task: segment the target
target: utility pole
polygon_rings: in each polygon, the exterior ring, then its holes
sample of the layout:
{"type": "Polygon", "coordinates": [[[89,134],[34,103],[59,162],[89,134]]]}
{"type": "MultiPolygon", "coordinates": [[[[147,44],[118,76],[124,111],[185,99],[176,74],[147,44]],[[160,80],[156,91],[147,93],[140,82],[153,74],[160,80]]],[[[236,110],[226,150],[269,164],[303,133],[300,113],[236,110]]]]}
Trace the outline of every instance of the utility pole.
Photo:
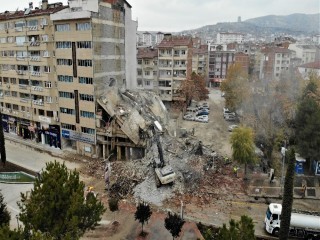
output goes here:
{"type": "Polygon", "coordinates": [[[282,167],[281,180],[280,184],[281,188],[281,196],[283,196],[283,192],[284,178],[284,170],[285,158],[285,154],[287,150],[286,147],[286,139],[284,142],[284,147],[281,148],[282,160],[282,167]]]}

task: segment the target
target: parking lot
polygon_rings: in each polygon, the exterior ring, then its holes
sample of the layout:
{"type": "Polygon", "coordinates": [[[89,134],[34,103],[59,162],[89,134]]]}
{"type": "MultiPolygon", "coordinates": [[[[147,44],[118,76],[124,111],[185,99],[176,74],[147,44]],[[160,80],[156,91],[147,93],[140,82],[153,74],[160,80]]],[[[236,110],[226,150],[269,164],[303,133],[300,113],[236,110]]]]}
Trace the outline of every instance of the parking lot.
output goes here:
{"type": "Polygon", "coordinates": [[[209,99],[204,102],[207,102],[210,109],[208,117],[208,123],[186,120],[182,120],[181,127],[186,129],[191,132],[194,127],[194,137],[202,141],[204,145],[210,146],[213,150],[223,155],[231,156],[231,146],[229,140],[230,133],[228,130],[228,126],[236,123],[231,121],[226,121],[223,116],[223,109],[225,102],[224,98],[221,95],[221,91],[218,89],[210,89],[209,99]]]}

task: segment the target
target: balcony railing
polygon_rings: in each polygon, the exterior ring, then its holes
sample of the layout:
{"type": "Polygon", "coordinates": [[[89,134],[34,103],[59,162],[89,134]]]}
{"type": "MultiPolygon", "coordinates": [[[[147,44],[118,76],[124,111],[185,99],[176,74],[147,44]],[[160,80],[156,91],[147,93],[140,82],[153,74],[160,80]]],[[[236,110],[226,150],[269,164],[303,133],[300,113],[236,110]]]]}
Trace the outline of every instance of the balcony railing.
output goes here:
{"type": "Polygon", "coordinates": [[[24,103],[28,103],[29,101],[30,100],[26,98],[22,98],[21,97],[20,102],[24,103]]]}
{"type": "Polygon", "coordinates": [[[19,89],[27,89],[28,87],[28,85],[20,84],[19,85],[19,89]]]}
{"type": "Polygon", "coordinates": [[[32,42],[30,42],[30,46],[40,46],[40,42],[36,41],[32,42]]]}
{"type": "Polygon", "coordinates": [[[39,91],[42,92],[43,91],[43,87],[39,86],[31,86],[31,90],[35,91],[39,91]]]}
{"type": "Polygon", "coordinates": [[[31,56],[30,59],[32,61],[40,61],[40,56],[31,56]]]}
{"type": "Polygon", "coordinates": [[[38,30],[38,26],[28,26],[28,30],[31,31],[37,31],[38,30]]]}
{"type": "Polygon", "coordinates": [[[25,75],[26,73],[26,71],[22,70],[16,70],[17,74],[20,75],[25,75]]]}
{"type": "Polygon", "coordinates": [[[40,77],[41,76],[41,72],[35,71],[31,71],[31,75],[34,76],[40,77]]]}
{"type": "Polygon", "coordinates": [[[43,106],[44,104],[42,99],[37,99],[39,100],[34,100],[31,102],[35,105],[38,105],[43,106]]]}

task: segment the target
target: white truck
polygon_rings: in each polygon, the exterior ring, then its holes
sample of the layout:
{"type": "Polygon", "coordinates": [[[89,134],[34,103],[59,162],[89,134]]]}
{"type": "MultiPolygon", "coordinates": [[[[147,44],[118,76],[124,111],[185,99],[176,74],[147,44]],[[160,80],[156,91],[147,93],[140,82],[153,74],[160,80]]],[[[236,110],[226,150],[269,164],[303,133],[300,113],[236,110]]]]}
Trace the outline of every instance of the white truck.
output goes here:
{"type": "MultiPolygon", "coordinates": [[[[314,240],[320,240],[320,214],[316,213],[298,212],[292,212],[291,215],[290,228],[289,233],[289,237],[293,237],[314,240]]],[[[282,205],[275,203],[271,203],[268,208],[266,214],[264,222],[265,222],[265,228],[267,232],[278,237],[280,229],[281,217],[282,205]]]]}

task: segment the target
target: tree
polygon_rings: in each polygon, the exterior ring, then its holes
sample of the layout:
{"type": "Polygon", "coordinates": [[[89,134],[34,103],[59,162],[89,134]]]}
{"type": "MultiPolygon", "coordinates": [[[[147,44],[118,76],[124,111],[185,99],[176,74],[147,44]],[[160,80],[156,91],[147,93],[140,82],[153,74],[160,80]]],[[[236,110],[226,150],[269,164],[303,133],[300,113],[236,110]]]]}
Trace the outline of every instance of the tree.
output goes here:
{"type": "Polygon", "coordinates": [[[242,215],[240,221],[237,222],[233,219],[230,220],[229,225],[230,225],[229,230],[226,225],[227,224],[223,224],[223,227],[219,229],[219,232],[217,238],[219,240],[231,240],[229,239],[236,240],[254,240],[255,238],[254,231],[254,227],[253,220],[249,217],[245,215],[242,215]]]}
{"type": "Polygon", "coordinates": [[[0,192],[0,227],[4,225],[7,226],[9,226],[10,221],[11,217],[9,211],[7,210],[7,206],[5,202],[4,203],[4,198],[1,192],[1,189],[0,192]]]}
{"type": "Polygon", "coordinates": [[[5,141],[3,129],[2,120],[2,114],[0,110],[0,151],[1,161],[3,165],[4,168],[5,166],[6,160],[6,156],[5,141]]]}
{"type": "Polygon", "coordinates": [[[175,213],[173,214],[169,212],[168,211],[168,215],[165,219],[165,228],[170,232],[173,237],[173,239],[178,237],[185,222],[180,216],[175,213]]]}
{"type": "Polygon", "coordinates": [[[94,228],[97,224],[105,210],[101,202],[93,195],[84,197],[84,183],[79,180],[79,173],[75,170],[69,172],[66,166],[55,161],[46,164],[46,169],[42,172],[41,177],[36,179],[34,186],[29,198],[25,194],[21,194],[21,203],[18,203],[21,212],[19,216],[25,227],[25,232],[31,233],[37,231],[48,234],[56,239],[67,239],[72,237],[72,239],[78,239],[83,235],[86,230],[94,228]]]}
{"type": "Polygon", "coordinates": [[[320,96],[319,89],[316,82],[312,78],[306,87],[302,96],[301,100],[299,101],[298,108],[295,120],[295,137],[297,148],[300,154],[305,157],[309,160],[309,167],[311,167],[311,159],[320,159],[320,151],[319,147],[320,143],[320,104],[318,100],[320,96]]]}
{"type": "MultiPolygon", "coordinates": [[[[193,72],[189,78],[183,81],[182,82],[179,88],[178,92],[180,92],[180,95],[184,98],[185,104],[185,105],[189,105],[192,100],[200,101],[208,99],[208,96],[209,92],[206,86],[205,80],[203,76],[194,72],[193,72]]],[[[174,106],[176,106],[176,108],[183,106],[182,104],[181,106],[181,101],[177,101],[180,102],[174,106]]]]}
{"type": "Polygon", "coordinates": [[[294,149],[289,149],[288,154],[288,165],[286,174],[285,179],[284,187],[284,191],[282,203],[281,222],[279,237],[280,240],[284,240],[288,239],[288,237],[290,226],[291,215],[293,200],[293,193],[294,175],[295,157],[295,153],[294,149]]]}
{"type": "Polygon", "coordinates": [[[233,111],[234,111],[240,107],[242,102],[249,96],[249,92],[250,88],[248,84],[248,76],[242,68],[240,64],[233,64],[228,68],[227,73],[227,77],[221,84],[221,91],[225,92],[225,95],[226,107],[233,111]]]}
{"type": "Polygon", "coordinates": [[[241,164],[245,164],[245,176],[247,176],[247,164],[252,163],[255,161],[255,153],[253,137],[253,133],[251,128],[243,127],[239,127],[234,130],[231,135],[230,142],[232,146],[232,156],[234,160],[235,160],[241,164]]]}
{"type": "Polygon", "coordinates": [[[149,205],[147,203],[143,202],[141,202],[137,207],[137,209],[135,213],[135,220],[138,220],[142,225],[142,230],[141,234],[144,235],[143,228],[144,223],[148,221],[152,214],[152,212],[149,205]]]}
{"type": "Polygon", "coordinates": [[[108,203],[110,211],[114,213],[114,222],[115,220],[115,212],[119,210],[119,199],[117,198],[109,198],[108,203]]]}

